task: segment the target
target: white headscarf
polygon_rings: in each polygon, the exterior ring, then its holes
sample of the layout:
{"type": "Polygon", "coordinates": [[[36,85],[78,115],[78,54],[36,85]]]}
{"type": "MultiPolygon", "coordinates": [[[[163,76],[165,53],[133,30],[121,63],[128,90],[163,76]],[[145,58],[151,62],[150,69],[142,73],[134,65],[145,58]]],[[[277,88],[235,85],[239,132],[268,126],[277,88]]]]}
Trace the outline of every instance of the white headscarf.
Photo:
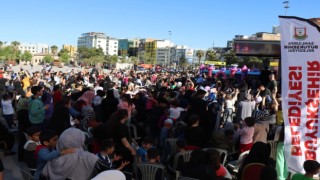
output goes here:
{"type": "Polygon", "coordinates": [[[85,140],[85,134],[81,130],[74,128],[69,128],[62,133],[58,141],[57,146],[57,150],[61,151],[61,150],[69,148],[74,148],[78,150],[74,153],[70,154],[62,155],[58,158],[48,162],[47,163],[42,172],[42,174],[51,180],[60,180],[68,178],[68,179],[85,180],[89,179],[94,169],[95,165],[99,158],[93,154],[89,152],[84,151],[83,148],[85,140]]]}
{"type": "Polygon", "coordinates": [[[102,172],[99,174],[94,178],[91,180],[126,180],[126,178],[122,171],[116,170],[108,170],[103,172],[102,172]]]}

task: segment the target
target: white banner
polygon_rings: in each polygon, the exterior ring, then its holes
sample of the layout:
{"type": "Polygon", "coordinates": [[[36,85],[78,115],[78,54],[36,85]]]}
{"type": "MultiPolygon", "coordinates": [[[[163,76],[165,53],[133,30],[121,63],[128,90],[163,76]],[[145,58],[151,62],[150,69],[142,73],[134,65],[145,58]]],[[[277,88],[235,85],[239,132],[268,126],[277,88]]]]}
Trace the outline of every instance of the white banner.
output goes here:
{"type": "Polygon", "coordinates": [[[281,45],[282,97],[282,109],[285,122],[285,152],[286,162],[290,172],[304,172],[303,167],[304,161],[310,159],[320,161],[319,122],[320,110],[319,112],[320,90],[320,28],[309,20],[296,17],[280,17],[281,45]]]}

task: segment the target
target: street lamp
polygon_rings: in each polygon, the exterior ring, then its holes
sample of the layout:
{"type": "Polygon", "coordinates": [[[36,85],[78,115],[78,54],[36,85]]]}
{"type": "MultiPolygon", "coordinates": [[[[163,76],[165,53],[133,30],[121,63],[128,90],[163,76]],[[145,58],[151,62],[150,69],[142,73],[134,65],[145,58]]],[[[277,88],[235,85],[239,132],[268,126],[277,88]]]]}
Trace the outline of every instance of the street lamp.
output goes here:
{"type": "Polygon", "coordinates": [[[285,10],[285,15],[287,15],[287,11],[290,6],[289,5],[289,1],[284,1],[283,3],[285,10]]]}

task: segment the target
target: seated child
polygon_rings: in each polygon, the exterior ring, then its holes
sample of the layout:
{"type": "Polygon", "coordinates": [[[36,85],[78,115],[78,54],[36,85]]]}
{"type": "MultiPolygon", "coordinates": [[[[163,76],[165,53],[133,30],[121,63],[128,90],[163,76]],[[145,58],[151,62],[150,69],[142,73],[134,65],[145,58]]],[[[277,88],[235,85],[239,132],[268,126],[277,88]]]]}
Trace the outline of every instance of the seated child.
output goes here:
{"type": "Polygon", "coordinates": [[[149,164],[150,163],[160,163],[160,158],[159,151],[155,148],[150,148],[147,152],[147,156],[149,164]]]}
{"type": "MultiPolygon", "coordinates": [[[[115,145],[113,141],[108,139],[107,140],[103,140],[101,144],[101,148],[100,153],[97,154],[98,157],[101,162],[110,169],[114,169],[113,162],[120,160],[122,157],[115,154],[112,160],[110,156],[113,154],[115,145]]],[[[116,169],[119,170],[121,170],[127,165],[131,162],[127,161],[122,161],[120,166],[116,169]]]]}
{"type": "Polygon", "coordinates": [[[313,176],[319,173],[320,169],[320,165],[317,161],[311,160],[306,160],[303,165],[304,171],[305,169],[306,174],[303,174],[305,175],[299,173],[295,174],[292,178],[292,180],[313,180],[313,176]]]}
{"type": "Polygon", "coordinates": [[[146,138],[143,138],[142,142],[142,146],[138,148],[137,152],[136,155],[137,153],[137,158],[138,162],[147,162],[147,151],[151,148],[153,147],[153,139],[149,137],[144,137],[146,138]]]}
{"type": "Polygon", "coordinates": [[[40,145],[39,138],[41,131],[38,127],[29,127],[31,128],[27,129],[25,133],[28,135],[29,139],[25,144],[24,147],[24,159],[28,167],[28,168],[32,169],[36,169],[36,160],[34,154],[37,146],[40,145]]]}
{"type": "Polygon", "coordinates": [[[213,169],[218,177],[225,177],[227,174],[227,172],[223,165],[220,164],[220,154],[217,150],[213,149],[209,149],[211,150],[206,151],[208,159],[208,162],[211,167],[213,167],[213,169]]]}
{"type": "Polygon", "coordinates": [[[58,138],[58,136],[56,132],[49,130],[45,130],[40,133],[40,137],[39,137],[41,144],[42,145],[38,145],[35,151],[35,155],[37,160],[37,166],[36,171],[34,176],[35,180],[39,180],[42,171],[48,160],[49,161],[59,157],[61,155],[69,154],[75,152],[75,149],[71,148],[60,151],[55,150],[58,138]]]}

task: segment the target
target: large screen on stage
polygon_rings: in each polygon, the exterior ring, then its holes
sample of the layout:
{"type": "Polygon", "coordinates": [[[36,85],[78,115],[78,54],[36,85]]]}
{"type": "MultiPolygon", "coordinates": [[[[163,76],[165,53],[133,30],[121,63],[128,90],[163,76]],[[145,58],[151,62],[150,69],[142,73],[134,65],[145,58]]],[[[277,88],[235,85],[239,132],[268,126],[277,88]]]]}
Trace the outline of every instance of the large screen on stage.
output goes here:
{"type": "Polygon", "coordinates": [[[275,57],[279,57],[280,55],[280,41],[274,41],[256,40],[234,40],[234,50],[237,56],[262,56],[275,57]]]}

